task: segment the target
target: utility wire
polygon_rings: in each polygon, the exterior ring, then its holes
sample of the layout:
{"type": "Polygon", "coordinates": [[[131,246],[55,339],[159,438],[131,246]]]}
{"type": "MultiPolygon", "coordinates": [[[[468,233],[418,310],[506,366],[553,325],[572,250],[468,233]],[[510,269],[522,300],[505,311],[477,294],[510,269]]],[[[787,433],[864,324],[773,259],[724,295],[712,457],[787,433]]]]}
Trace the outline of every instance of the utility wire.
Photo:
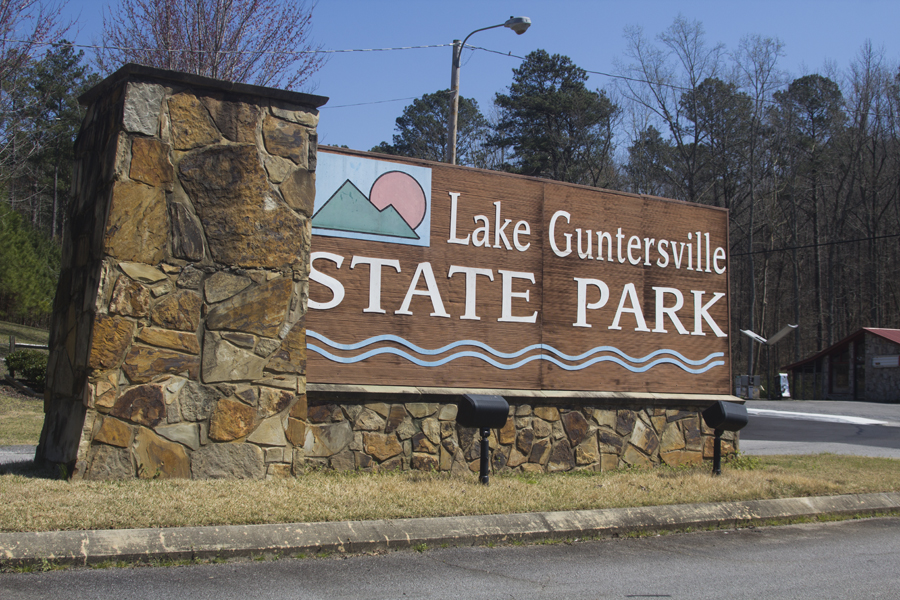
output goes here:
{"type": "MultiPolygon", "coordinates": [[[[204,54],[208,53],[227,54],[281,55],[298,56],[310,54],[330,54],[368,52],[381,52],[450,47],[454,44],[440,44],[394,47],[325,50],[321,49],[302,51],[263,51],[257,52],[237,50],[220,50],[216,51],[185,49],[134,48],[130,47],[111,46],[66,42],[62,45],[95,50],[112,50],[138,52],[163,52],[204,54]]],[[[587,73],[613,79],[667,88],[683,92],[692,92],[692,88],[664,82],[654,82],[644,79],[594,70],[582,69],[587,73]]],[[[524,61],[527,57],[467,44],[465,48],[483,51],[524,61]]],[[[0,44],[14,43],[27,44],[35,46],[52,46],[61,42],[33,42],[28,40],[8,39],[0,39],[0,44]]],[[[406,98],[366,102],[336,106],[331,106],[326,108],[339,108],[352,107],[409,100],[414,98],[406,98]]],[[[868,114],[873,117],[889,116],[879,112],[859,111],[848,107],[847,113],[856,114],[868,114]]],[[[770,99],[764,99],[763,104],[774,105],[779,103],[770,99]]]]}
{"type": "Polygon", "coordinates": [[[896,234],[887,234],[879,236],[871,236],[863,238],[852,239],[810,244],[773,249],[756,250],[749,252],[736,253],[732,252],[730,255],[733,257],[738,257],[759,254],[778,253],[796,250],[823,247],[845,244],[887,239],[900,237],[900,233],[896,234]]]}
{"type": "Polygon", "coordinates": [[[340,108],[353,107],[394,102],[403,101],[414,100],[419,97],[409,97],[386,100],[375,101],[367,102],[354,103],[352,104],[338,105],[330,106],[332,105],[327,105],[320,107],[320,110],[326,108],[340,108]]]}
{"type": "Polygon", "coordinates": [[[321,49],[301,51],[257,51],[235,50],[206,50],[184,49],[169,49],[138,47],[110,46],[103,45],[81,44],[69,42],[34,42],[26,40],[8,39],[0,39],[0,44],[13,43],[29,44],[35,46],[52,46],[57,44],[70,47],[98,50],[114,50],[136,52],[192,53],[197,54],[247,54],[260,55],[265,54],[298,56],[309,54],[326,54],[364,52],[382,52],[389,51],[449,47],[453,44],[439,44],[398,47],[326,50],[321,49]]]}
{"type": "MultiPolygon", "coordinates": [[[[598,75],[613,79],[618,79],[653,85],[657,85],[681,91],[691,91],[691,89],[681,86],[666,83],[649,81],[622,75],[619,75],[598,71],[583,69],[586,73],[598,75]]],[[[525,57],[481,47],[466,45],[470,48],[504,56],[525,60],[525,57]]]]}
{"type": "MultiPolygon", "coordinates": [[[[272,51],[256,52],[237,50],[222,50],[212,51],[206,50],[143,48],[86,44],[80,44],[67,42],[64,44],[72,47],[96,50],[112,50],[136,52],[160,52],[205,54],[209,53],[224,54],[270,54],[299,56],[309,54],[328,54],[366,52],[379,52],[450,47],[454,44],[439,44],[397,47],[352,49],[293,51],[272,51]]],[[[690,88],[664,83],[657,83],[621,75],[617,75],[599,71],[586,70],[587,73],[599,75],[609,78],[626,80],[640,83],[663,86],[682,91],[690,91],[690,88]]],[[[482,47],[466,44],[465,48],[483,51],[525,61],[525,57],[482,47]]],[[[8,39],[0,39],[0,44],[15,43],[30,44],[36,46],[51,46],[60,42],[31,42],[26,40],[8,39]]],[[[369,103],[361,103],[347,106],[356,106],[369,103]]],[[[395,100],[388,100],[382,102],[390,102],[395,100]]]]}
{"type": "MultiPolygon", "coordinates": [[[[610,79],[627,81],[654,86],[662,87],[683,92],[691,92],[695,89],[673,84],[662,82],[652,82],[648,80],[622,75],[587,69],[582,69],[587,73],[595,75],[599,75],[610,79]]],[[[481,47],[473,46],[467,44],[466,47],[475,50],[480,50],[502,56],[506,56],[525,61],[526,57],[511,54],[511,52],[503,52],[481,47]]],[[[860,111],[851,107],[846,107],[846,113],[856,115],[867,114],[873,117],[895,116],[892,113],[887,114],[877,111],[860,111]]],[[[763,99],[762,103],[767,105],[774,106],[780,104],[772,99],[763,99]]]]}

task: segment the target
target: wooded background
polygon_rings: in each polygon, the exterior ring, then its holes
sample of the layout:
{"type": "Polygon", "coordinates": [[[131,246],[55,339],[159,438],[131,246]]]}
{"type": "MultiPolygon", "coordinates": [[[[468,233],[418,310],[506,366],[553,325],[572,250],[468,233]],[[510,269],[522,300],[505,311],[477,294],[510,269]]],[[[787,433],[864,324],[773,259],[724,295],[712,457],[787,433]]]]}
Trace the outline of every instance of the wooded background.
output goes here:
{"type": "MultiPolygon", "coordinates": [[[[461,164],[724,207],[730,209],[731,332],[747,328],[767,337],[788,323],[800,324],[796,334],[771,348],[773,366],[801,359],[862,327],[900,327],[900,296],[897,282],[900,234],[900,72],[896,63],[868,43],[843,64],[792,75],[778,67],[784,51],[779,40],[758,35],[745,37],[730,47],[707,43],[701,23],[678,18],[664,31],[649,37],[639,27],[625,30],[628,46],[604,90],[587,89],[587,72],[564,56],[539,49],[526,56],[485,113],[470,99],[461,99],[459,152],[461,164]]],[[[260,38],[300,40],[286,51],[319,51],[304,35],[315,23],[310,6],[303,5],[294,38],[273,35],[285,26],[272,17],[280,2],[201,0],[195,12],[173,10],[179,5],[165,0],[123,0],[105,23],[102,42],[118,50],[88,57],[64,40],[73,23],[62,22],[58,3],[33,0],[4,0],[0,14],[0,319],[45,326],[58,274],[58,238],[63,229],[72,176],[69,157],[82,114],[75,98],[126,60],[155,66],[175,64],[194,73],[255,81],[259,78],[260,38]],[[212,60],[184,61],[184,56],[247,57],[245,68],[212,60]],[[189,49],[171,47],[176,31],[201,32],[183,41],[189,49]],[[265,26],[245,31],[234,25],[254,19],[265,26]]],[[[408,105],[397,120],[396,135],[372,150],[429,159],[443,157],[449,94],[437,89],[408,105]]],[[[322,60],[272,67],[275,82],[300,82],[324,65],[322,60]]],[[[746,372],[751,344],[732,334],[733,374],[746,372]]],[[[755,365],[767,358],[757,344],[755,365]]]]}
{"type": "MultiPolygon", "coordinates": [[[[869,43],[863,46],[844,71],[835,67],[793,78],[778,68],[783,46],[777,39],[748,35],[734,48],[706,44],[701,23],[678,19],[665,31],[649,40],[640,29],[626,30],[630,50],[617,61],[618,72],[609,90],[587,90],[587,73],[565,57],[538,50],[526,56],[507,91],[496,95],[493,115],[466,140],[465,164],[729,208],[730,214],[731,325],[734,375],[747,372],[752,342],[737,331],[748,328],[767,338],[789,323],[800,325],[795,334],[769,349],[753,343],[755,373],[764,373],[769,358],[773,369],[794,362],[837,341],[861,327],[900,327],[900,299],[897,280],[900,227],[900,70],[869,43]]],[[[398,120],[394,144],[384,143],[372,150],[415,156],[406,141],[428,131],[414,123],[436,116],[415,101],[398,120]]]]}

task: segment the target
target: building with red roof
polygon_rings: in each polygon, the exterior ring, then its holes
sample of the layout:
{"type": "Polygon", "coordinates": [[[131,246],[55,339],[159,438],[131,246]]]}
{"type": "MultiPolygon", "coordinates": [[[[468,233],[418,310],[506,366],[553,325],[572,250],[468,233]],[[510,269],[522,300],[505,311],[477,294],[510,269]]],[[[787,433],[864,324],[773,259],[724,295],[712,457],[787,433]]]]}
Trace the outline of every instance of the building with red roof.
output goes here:
{"type": "Polygon", "coordinates": [[[784,367],[792,376],[792,397],[802,399],[852,400],[891,403],[900,403],[900,329],[862,328],[844,339],[806,359],[784,367]]]}

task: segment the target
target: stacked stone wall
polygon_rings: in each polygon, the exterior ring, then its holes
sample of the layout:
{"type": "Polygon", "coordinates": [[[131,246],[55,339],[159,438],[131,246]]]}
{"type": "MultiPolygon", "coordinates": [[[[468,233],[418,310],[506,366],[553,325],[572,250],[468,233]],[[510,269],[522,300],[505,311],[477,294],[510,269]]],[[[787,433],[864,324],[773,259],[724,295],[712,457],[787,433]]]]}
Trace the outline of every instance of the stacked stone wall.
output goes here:
{"type": "Polygon", "coordinates": [[[96,479],[132,477],[261,477],[291,473],[295,437],[291,415],[305,405],[305,330],[311,215],[314,197],[317,109],[325,98],[232,84],[139,67],[127,67],[89,94],[87,115],[76,145],[75,194],[63,251],[64,258],[53,318],[44,426],[37,459],[67,464],[74,476],[96,479]]]}
{"type": "Polygon", "coordinates": [[[871,402],[900,403],[900,368],[896,367],[880,368],[875,368],[872,363],[872,357],[879,355],[900,355],[900,345],[867,332],[865,336],[865,365],[861,368],[865,368],[865,400],[871,402]]]}
{"type": "MultiPolygon", "coordinates": [[[[489,440],[493,472],[550,472],[580,470],[606,471],[629,466],[682,465],[699,463],[713,456],[714,432],[704,424],[696,406],[638,407],[634,404],[591,406],[582,401],[575,404],[528,403],[510,397],[510,413],[505,427],[491,431],[489,440]]],[[[307,400],[306,419],[296,424],[306,443],[295,449],[294,471],[298,473],[307,468],[329,468],[341,470],[430,470],[463,474],[479,471],[480,432],[456,424],[457,404],[447,397],[429,403],[427,395],[410,402],[391,396],[368,401],[351,396],[311,392],[307,400]]],[[[737,440],[733,433],[727,431],[723,437],[723,453],[735,452],[737,440]]]]}

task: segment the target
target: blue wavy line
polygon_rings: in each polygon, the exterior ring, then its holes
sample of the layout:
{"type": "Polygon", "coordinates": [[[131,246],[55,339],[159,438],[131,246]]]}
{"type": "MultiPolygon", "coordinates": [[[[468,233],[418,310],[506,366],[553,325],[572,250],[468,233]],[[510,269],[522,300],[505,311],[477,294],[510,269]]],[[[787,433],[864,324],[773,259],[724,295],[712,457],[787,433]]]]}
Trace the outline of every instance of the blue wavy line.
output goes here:
{"type": "Polygon", "coordinates": [[[578,355],[568,355],[547,344],[534,344],[512,353],[501,352],[478,340],[465,340],[457,341],[436,349],[430,349],[422,348],[398,336],[389,334],[374,336],[360,342],[349,344],[341,344],[333,341],[319,333],[308,330],[306,335],[323,343],[334,349],[346,351],[354,351],[379,342],[394,342],[405,346],[417,354],[429,356],[435,356],[463,346],[473,346],[485,351],[499,358],[511,359],[519,357],[533,350],[541,350],[550,352],[565,360],[576,362],[602,352],[611,352],[630,362],[640,364],[660,355],[671,355],[684,363],[696,366],[702,365],[714,358],[723,357],[725,353],[719,352],[712,353],[702,359],[697,360],[689,359],[678,352],[670,349],[660,349],[640,358],[632,358],[617,348],[610,346],[600,346],[578,355]]]}
{"type": "Polygon", "coordinates": [[[595,358],[578,365],[568,365],[559,361],[555,357],[543,354],[530,356],[518,362],[511,364],[500,363],[485,355],[475,352],[468,351],[456,353],[436,361],[425,361],[414,357],[402,350],[390,347],[373,349],[352,357],[338,357],[313,344],[308,344],[308,349],[316,352],[329,360],[342,364],[353,364],[381,354],[392,354],[408,360],[414,364],[424,367],[434,367],[441,366],[459,358],[470,357],[479,359],[499,369],[506,370],[513,370],[535,360],[546,360],[555,364],[564,370],[573,371],[581,370],[599,362],[613,362],[634,373],[643,373],[661,364],[672,364],[691,374],[702,374],[715,367],[724,365],[724,361],[713,362],[700,369],[693,369],[672,358],[662,358],[642,367],[634,367],[615,357],[607,356],[595,358]]]}

